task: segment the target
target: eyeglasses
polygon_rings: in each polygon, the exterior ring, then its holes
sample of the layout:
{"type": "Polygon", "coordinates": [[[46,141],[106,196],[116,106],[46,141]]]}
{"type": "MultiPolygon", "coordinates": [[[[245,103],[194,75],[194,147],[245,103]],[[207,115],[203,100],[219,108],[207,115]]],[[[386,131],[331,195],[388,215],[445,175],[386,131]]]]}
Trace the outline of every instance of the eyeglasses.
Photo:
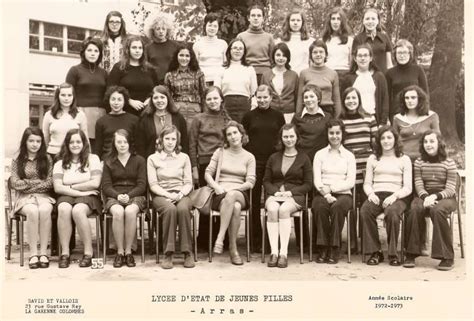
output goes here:
{"type": "Polygon", "coordinates": [[[108,21],[108,24],[113,25],[120,25],[121,23],[121,21],[108,21]]]}

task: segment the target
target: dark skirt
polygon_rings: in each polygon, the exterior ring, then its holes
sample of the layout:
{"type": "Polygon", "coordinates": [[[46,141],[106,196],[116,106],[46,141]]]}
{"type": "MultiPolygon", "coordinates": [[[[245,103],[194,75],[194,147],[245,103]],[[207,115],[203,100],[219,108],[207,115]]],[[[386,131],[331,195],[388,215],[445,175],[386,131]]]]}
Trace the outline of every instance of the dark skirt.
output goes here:
{"type": "Polygon", "coordinates": [[[78,204],[82,203],[88,205],[88,206],[91,210],[91,212],[90,216],[93,215],[100,215],[102,211],[102,204],[98,196],[94,195],[76,197],[61,195],[57,200],[57,206],[63,202],[65,202],[73,206],[76,204],[78,204]]]}
{"type": "MultiPolygon", "coordinates": [[[[226,193],[225,193],[218,195],[214,195],[213,198],[211,208],[212,210],[219,211],[220,204],[226,195],[226,193]]],[[[247,208],[249,204],[249,191],[244,191],[246,192],[238,191],[241,192],[244,197],[245,203],[242,209],[247,209],[247,208]]]]}
{"type": "Polygon", "coordinates": [[[245,96],[239,95],[228,95],[224,97],[224,102],[225,108],[231,118],[241,124],[244,114],[251,110],[251,103],[250,98],[245,96]]]}
{"type": "Polygon", "coordinates": [[[146,200],[145,196],[138,196],[130,199],[128,203],[124,205],[124,204],[121,203],[116,199],[109,197],[107,199],[105,206],[105,211],[108,212],[113,205],[120,205],[124,207],[125,207],[132,204],[136,204],[139,208],[140,211],[144,211],[146,208],[146,200]]]}

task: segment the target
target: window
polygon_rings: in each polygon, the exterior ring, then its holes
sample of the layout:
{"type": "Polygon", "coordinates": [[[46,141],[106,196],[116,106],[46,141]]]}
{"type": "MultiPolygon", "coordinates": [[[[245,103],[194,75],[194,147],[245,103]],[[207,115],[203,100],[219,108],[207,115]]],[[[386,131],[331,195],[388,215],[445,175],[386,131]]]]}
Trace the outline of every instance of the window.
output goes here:
{"type": "Polygon", "coordinates": [[[54,93],[56,86],[52,85],[38,84],[33,84],[29,83],[29,122],[30,126],[37,127],[41,128],[43,119],[45,113],[52,104],[54,100],[54,93]]]}
{"type": "Polygon", "coordinates": [[[97,30],[91,30],[83,28],[38,21],[30,20],[29,23],[29,48],[36,51],[56,53],[62,54],[77,55],[81,52],[82,41],[90,35],[97,35],[101,32],[97,30]]]}

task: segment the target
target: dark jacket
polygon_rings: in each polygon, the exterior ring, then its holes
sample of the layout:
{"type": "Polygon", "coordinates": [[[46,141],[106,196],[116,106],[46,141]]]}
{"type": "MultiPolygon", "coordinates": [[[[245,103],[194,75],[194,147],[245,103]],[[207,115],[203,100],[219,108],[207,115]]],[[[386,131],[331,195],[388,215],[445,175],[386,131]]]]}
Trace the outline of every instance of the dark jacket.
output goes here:
{"type": "Polygon", "coordinates": [[[283,113],[294,113],[296,108],[297,97],[298,91],[298,75],[295,71],[289,70],[285,71],[283,75],[283,87],[281,95],[278,95],[275,89],[272,81],[275,75],[271,69],[264,72],[262,76],[262,84],[268,85],[272,90],[272,99],[270,107],[283,113]]]}
{"type": "Polygon", "coordinates": [[[313,183],[313,175],[311,162],[308,156],[302,152],[298,152],[294,162],[290,167],[284,176],[281,170],[283,156],[283,152],[279,151],[271,155],[267,162],[263,182],[264,187],[268,196],[274,195],[278,190],[279,192],[282,185],[285,187],[285,191],[291,191],[294,199],[300,206],[305,206],[305,195],[311,191],[313,183]]]}

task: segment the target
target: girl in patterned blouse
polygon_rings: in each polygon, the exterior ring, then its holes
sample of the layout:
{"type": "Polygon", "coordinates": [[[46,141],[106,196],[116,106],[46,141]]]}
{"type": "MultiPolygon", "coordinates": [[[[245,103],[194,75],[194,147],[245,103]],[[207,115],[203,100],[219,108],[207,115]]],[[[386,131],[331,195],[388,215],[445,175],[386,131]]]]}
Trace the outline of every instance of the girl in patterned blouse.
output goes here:
{"type": "Polygon", "coordinates": [[[32,269],[49,267],[49,259],[46,253],[48,244],[48,240],[51,232],[51,214],[55,201],[50,194],[52,190],[52,160],[46,152],[46,146],[43,135],[40,129],[32,127],[28,127],[23,133],[20,145],[20,149],[18,157],[12,161],[10,185],[16,191],[15,204],[14,209],[12,213],[17,213],[26,217],[28,238],[30,251],[29,267],[32,269]],[[37,245],[39,239],[40,245],[39,256],[37,245]]]}

